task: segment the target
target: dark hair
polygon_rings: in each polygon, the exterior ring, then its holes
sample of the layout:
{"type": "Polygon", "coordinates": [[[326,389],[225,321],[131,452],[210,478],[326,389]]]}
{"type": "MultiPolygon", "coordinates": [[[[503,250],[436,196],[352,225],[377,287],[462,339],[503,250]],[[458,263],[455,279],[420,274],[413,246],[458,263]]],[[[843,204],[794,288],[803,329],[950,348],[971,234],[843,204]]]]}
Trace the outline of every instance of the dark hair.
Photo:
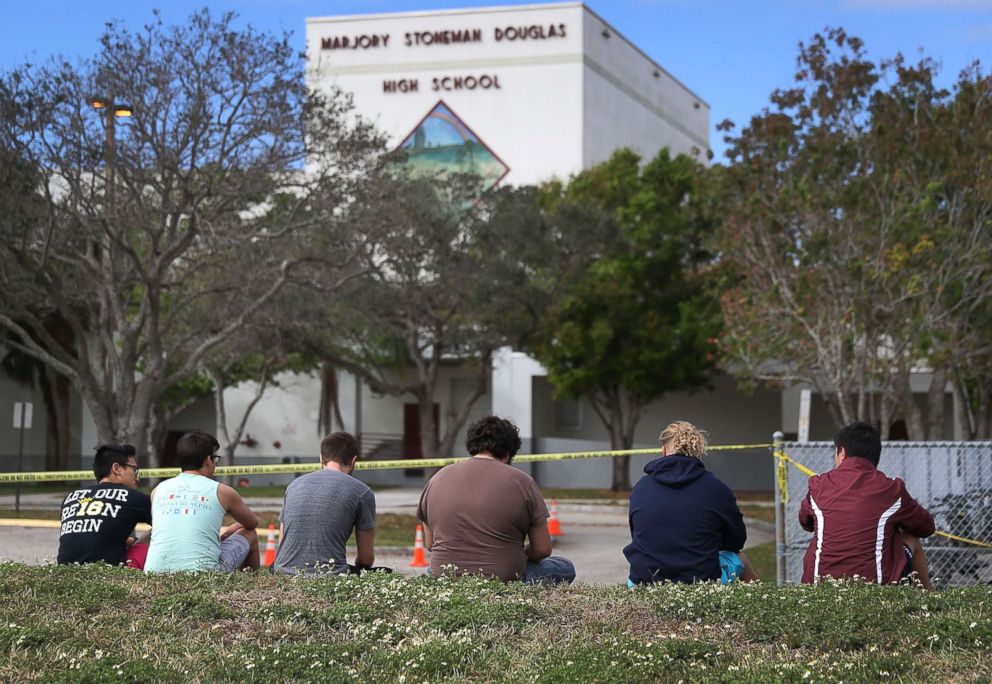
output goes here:
{"type": "Polygon", "coordinates": [[[338,431],[327,436],[321,441],[320,451],[321,463],[325,464],[332,460],[344,466],[351,465],[359,455],[359,445],[356,438],[348,432],[338,431]]]}
{"type": "Polygon", "coordinates": [[[835,447],[844,448],[846,456],[863,458],[877,467],[880,459],[881,449],[881,442],[879,430],[870,424],[863,422],[856,422],[843,427],[836,435],[834,439],[835,447]]]}
{"type": "Polygon", "coordinates": [[[216,453],[220,446],[218,441],[210,434],[200,431],[195,431],[183,435],[178,441],[176,447],[176,457],[181,470],[197,470],[202,467],[207,457],[216,453]]]}
{"type": "Polygon", "coordinates": [[[136,459],[136,448],[129,444],[105,444],[97,447],[94,459],[93,471],[97,482],[107,477],[112,473],[112,464],[126,465],[129,459],[133,457],[136,459]]]}
{"type": "Polygon", "coordinates": [[[466,440],[466,449],[472,456],[482,453],[487,453],[496,458],[511,460],[520,449],[522,444],[517,426],[509,420],[490,415],[482,418],[469,427],[466,440]]]}

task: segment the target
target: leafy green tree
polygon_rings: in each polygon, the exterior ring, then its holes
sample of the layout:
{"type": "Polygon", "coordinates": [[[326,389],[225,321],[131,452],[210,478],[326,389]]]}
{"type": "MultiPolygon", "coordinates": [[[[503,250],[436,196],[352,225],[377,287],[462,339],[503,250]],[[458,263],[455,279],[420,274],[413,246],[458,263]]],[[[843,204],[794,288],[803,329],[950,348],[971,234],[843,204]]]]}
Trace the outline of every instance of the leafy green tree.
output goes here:
{"type": "Polygon", "coordinates": [[[887,426],[903,418],[912,439],[942,436],[945,387],[965,348],[981,348],[977,341],[962,346],[960,335],[991,293],[988,266],[988,183],[971,173],[987,166],[988,118],[980,99],[968,94],[988,81],[973,69],[959,83],[957,96],[935,86],[936,66],[927,58],[910,65],[901,57],[875,64],[866,57],[862,42],[835,28],[801,46],[795,88],[773,92],[770,105],[737,134],[728,136],[730,167],[713,171],[723,185],[716,195],[724,218],[719,241],[723,260],[737,275],[721,299],[728,332],[722,339],[727,354],[749,378],[812,384],[826,400],[837,425],[861,418],[887,426]],[[912,394],[910,375],[922,366],[934,370],[925,421],[912,394]]]}
{"type": "Polygon", "coordinates": [[[526,259],[522,258],[528,239],[541,239],[540,215],[517,210],[534,207],[533,189],[503,189],[477,196],[477,180],[471,177],[411,178],[385,171],[374,184],[369,184],[350,209],[346,223],[357,233],[376,236],[356,265],[360,273],[330,296],[319,288],[285,302],[283,332],[302,353],[357,376],[376,394],[411,398],[417,402],[422,452],[426,457],[451,455],[455,440],[474,407],[488,390],[493,353],[500,347],[512,344],[531,327],[540,308],[532,293],[526,259]],[[441,372],[444,367],[458,368],[474,381],[472,389],[446,414],[435,418],[434,406],[440,390],[441,372]]]}
{"type": "MultiPolygon", "coordinates": [[[[559,241],[581,251],[581,259],[566,249],[549,261],[558,278],[565,278],[527,349],[545,366],[557,397],[586,397],[609,434],[613,449],[630,449],[643,407],[668,392],[704,387],[714,364],[712,340],[719,332],[718,305],[706,288],[712,256],[704,247],[713,227],[700,206],[704,196],[700,168],[695,161],[683,155],[672,158],[665,149],[641,169],[639,156],[628,150],[619,150],[609,161],[576,175],[566,186],[548,185],[544,201],[558,218],[552,222],[564,229],[559,241]]],[[[611,486],[615,490],[630,489],[629,456],[615,459],[611,486]]]]}
{"type": "Polygon", "coordinates": [[[316,263],[341,264],[356,246],[341,239],[339,216],[381,148],[381,139],[370,125],[354,118],[349,99],[340,93],[317,93],[307,87],[305,58],[283,37],[238,28],[233,14],[214,19],[205,9],[180,26],[166,27],[158,20],[136,32],[111,23],[102,38],[99,57],[76,64],[60,60],[16,70],[0,77],[0,177],[20,179],[18,185],[3,185],[0,225],[0,325],[13,332],[13,348],[38,359],[68,378],[90,408],[101,441],[126,441],[144,447],[155,409],[168,391],[194,376],[210,353],[241,330],[289,284],[309,278],[316,263]],[[92,94],[130,106],[134,116],[108,136],[112,113],[100,115],[89,107],[92,94]],[[71,347],[62,347],[45,328],[44,321],[55,313],[71,328],[71,347]]]}

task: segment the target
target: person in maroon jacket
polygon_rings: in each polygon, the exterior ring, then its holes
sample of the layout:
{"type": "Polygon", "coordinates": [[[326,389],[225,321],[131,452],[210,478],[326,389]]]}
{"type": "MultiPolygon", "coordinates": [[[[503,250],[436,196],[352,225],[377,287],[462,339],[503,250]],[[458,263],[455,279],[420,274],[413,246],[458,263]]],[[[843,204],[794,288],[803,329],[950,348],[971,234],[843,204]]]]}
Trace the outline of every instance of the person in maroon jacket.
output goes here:
{"type": "Polygon", "coordinates": [[[877,468],[881,452],[881,442],[878,430],[867,423],[857,422],[843,427],[835,437],[835,469],[809,479],[807,496],[803,499],[798,519],[803,528],[814,533],[804,559],[803,583],[816,584],[822,577],[845,578],[857,577],[880,584],[896,582],[915,574],[924,589],[931,589],[925,554],[919,539],[933,535],[935,528],[933,516],[909,494],[902,480],[888,478],[877,468]]]}

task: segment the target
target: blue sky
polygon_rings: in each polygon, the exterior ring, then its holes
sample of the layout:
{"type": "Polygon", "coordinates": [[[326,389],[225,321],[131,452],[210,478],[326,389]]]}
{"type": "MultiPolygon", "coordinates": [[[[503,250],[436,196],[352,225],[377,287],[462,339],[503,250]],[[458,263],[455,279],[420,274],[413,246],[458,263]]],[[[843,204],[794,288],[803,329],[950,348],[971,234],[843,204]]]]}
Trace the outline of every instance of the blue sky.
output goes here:
{"type": "MultiPolygon", "coordinates": [[[[992,62],[992,0],[591,0],[586,4],[710,104],[712,126],[727,118],[741,125],[767,104],[771,90],[791,85],[798,44],[827,26],[840,26],[863,39],[873,58],[892,57],[897,51],[914,58],[921,50],[943,64],[942,82],[950,84],[961,69],[977,58],[988,67],[992,62]]],[[[25,61],[40,61],[58,53],[70,57],[93,55],[98,46],[97,40],[106,21],[117,18],[136,29],[151,18],[152,9],[159,6],[167,23],[179,22],[204,4],[217,11],[233,10],[257,28],[278,32],[289,30],[302,51],[305,17],[526,3],[509,0],[260,0],[8,0],[3,3],[3,27],[0,31],[0,69],[6,70],[25,61]]],[[[719,133],[712,130],[710,143],[719,158],[724,148],[719,133]]]]}

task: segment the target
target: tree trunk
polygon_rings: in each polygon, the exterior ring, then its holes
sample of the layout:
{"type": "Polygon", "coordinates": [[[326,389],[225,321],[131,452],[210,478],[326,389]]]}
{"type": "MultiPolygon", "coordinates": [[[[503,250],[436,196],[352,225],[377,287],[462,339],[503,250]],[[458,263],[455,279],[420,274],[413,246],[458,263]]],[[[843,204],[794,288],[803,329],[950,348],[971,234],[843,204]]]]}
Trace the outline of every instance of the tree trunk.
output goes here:
{"type": "Polygon", "coordinates": [[[477,367],[476,384],[471,394],[463,400],[462,405],[458,407],[450,406],[447,416],[445,431],[439,445],[439,456],[446,458],[451,457],[454,447],[455,439],[467,420],[473,407],[486,392],[488,387],[488,382],[492,369],[492,353],[488,351],[482,354],[477,367]]]}
{"type": "Polygon", "coordinates": [[[960,427],[965,440],[975,440],[977,432],[975,416],[970,402],[970,398],[959,372],[955,372],[952,384],[956,399],[955,405],[957,423],[960,427]]]}
{"type": "Polygon", "coordinates": [[[990,395],[992,395],[992,387],[983,386],[980,382],[978,392],[978,406],[976,411],[978,418],[976,426],[976,439],[985,440],[992,438],[992,402],[990,402],[990,395]]]}
{"type": "Polygon", "coordinates": [[[48,439],[50,445],[45,454],[45,470],[60,470],[56,465],[58,459],[59,423],[54,393],[49,370],[39,364],[37,370],[38,383],[41,391],[47,417],[48,439]]]}
{"type": "Polygon", "coordinates": [[[58,436],[56,470],[67,470],[69,466],[71,431],[71,381],[62,374],[55,373],[55,399],[56,415],[58,423],[58,436]]]}
{"type": "Polygon", "coordinates": [[[813,383],[816,390],[824,399],[835,425],[838,429],[844,425],[844,409],[838,400],[838,396],[831,390],[830,385],[824,382],[818,377],[813,377],[813,383]]]}
{"type": "Polygon", "coordinates": [[[80,388],[83,399],[93,418],[97,433],[97,440],[99,444],[110,443],[114,443],[118,436],[110,412],[100,399],[98,395],[89,388],[84,386],[80,388]]]}
{"type": "MultiPolygon", "coordinates": [[[[611,450],[624,450],[629,448],[627,435],[625,429],[626,423],[624,413],[622,390],[617,389],[610,403],[611,413],[610,417],[611,425],[611,450]]],[[[610,489],[615,492],[630,491],[630,455],[613,456],[613,475],[610,489]]]]}
{"type": "MultiPolygon", "coordinates": [[[[613,463],[612,472],[611,491],[618,492],[631,490],[630,479],[630,462],[631,458],[628,454],[621,456],[616,456],[612,458],[613,463]]],[[[631,448],[621,430],[611,430],[611,450],[625,450],[631,448]]],[[[622,416],[614,416],[613,419],[622,421],[622,416]]],[[[614,423],[618,426],[623,423],[614,423]]]]}
{"type": "Polygon", "coordinates": [[[625,455],[612,458],[612,478],[611,491],[618,492],[630,490],[630,478],[629,474],[630,466],[630,455],[625,455]]]}
{"type": "Polygon", "coordinates": [[[428,459],[439,457],[439,441],[437,437],[439,426],[435,423],[433,393],[425,392],[418,395],[418,411],[420,426],[420,433],[421,453],[423,458],[428,459]]]}
{"type": "Polygon", "coordinates": [[[149,466],[154,468],[162,467],[165,445],[168,435],[168,418],[164,409],[157,405],[152,413],[148,431],[148,446],[147,450],[148,456],[149,466]]]}
{"type": "MultiPolygon", "coordinates": [[[[618,388],[613,388],[607,392],[590,394],[588,398],[602,424],[610,436],[610,450],[622,450],[629,449],[633,439],[633,429],[636,425],[637,419],[636,414],[631,414],[625,422],[622,398],[622,391],[618,388]]],[[[630,455],[612,457],[611,480],[611,492],[630,491],[630,455]]]]}
{"type": "Polygon", "coordinates": [[[880,399],[879,420],[879,429],[883,440],[887,439],[889,432],[889,428],[893,420],[893,415],[896,409],[896,404],[891,390],[886,390],[883,386],[880,399]]]}
{"type": "Polygon", "coordinates": [[[340,407],[339,394],[339,386],[337,370],[332,361],[326,358],[321,361],[320,375],[321,379],[320,400],[318,419],[318,433],[321,437],[337,429],[346,430],[340,407]]]}

